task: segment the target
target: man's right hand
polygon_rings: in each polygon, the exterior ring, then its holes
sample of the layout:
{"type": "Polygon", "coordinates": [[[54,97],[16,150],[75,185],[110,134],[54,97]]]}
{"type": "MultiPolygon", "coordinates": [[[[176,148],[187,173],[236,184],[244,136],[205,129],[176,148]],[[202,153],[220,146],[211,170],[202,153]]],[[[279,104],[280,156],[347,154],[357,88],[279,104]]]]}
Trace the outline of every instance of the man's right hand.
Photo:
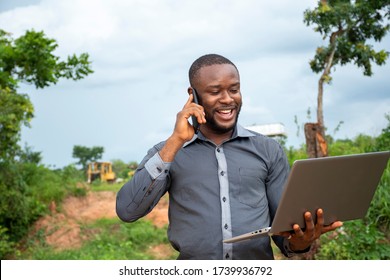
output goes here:
{"type": "Polygon", "coordinates": [[[188,99],[186,103],[181,111],[177,113],[175,126],[172,134],[167,140],[165,145],[159,153],[161,158],[164,162],[172,162],[177,152],[186,142],[191,140],[195,133],[194,127],[189,123],[188,119],[192,116],[196,117],[200,125],[206,123],[205,115],[203,107],[193,102],[193,94],[190,94],[188,99]]]}
{"type": "Polygon", "coordinates": [[[195,132],[194,127],[190,124],[188,120],[191,116],[195,116],[200,124],[207,123],[204,114],[204,110],[202,106],[194,103],[193,100],[193,94],[190,94],[188,99],[186,103],[181,111],[177,113],[176,122],[174,130],[172,137],[178,138],[179,141],[183,141],[183,144],[193,138],[195,132]]]}

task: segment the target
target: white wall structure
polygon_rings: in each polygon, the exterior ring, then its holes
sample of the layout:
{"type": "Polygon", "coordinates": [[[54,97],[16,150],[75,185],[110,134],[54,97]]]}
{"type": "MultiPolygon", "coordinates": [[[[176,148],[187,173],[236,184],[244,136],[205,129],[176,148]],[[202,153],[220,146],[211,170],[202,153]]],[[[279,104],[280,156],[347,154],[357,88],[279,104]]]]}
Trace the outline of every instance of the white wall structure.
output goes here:
{"type": "Polygon", "coordinates": [[[245,128],[259,133],[270,137],[281,136],[287,136],[287,134],[285,130],[285,126],[281,123],[274,123],[274,124],[254,125],[250,126],[246,126],[245,128]]]}

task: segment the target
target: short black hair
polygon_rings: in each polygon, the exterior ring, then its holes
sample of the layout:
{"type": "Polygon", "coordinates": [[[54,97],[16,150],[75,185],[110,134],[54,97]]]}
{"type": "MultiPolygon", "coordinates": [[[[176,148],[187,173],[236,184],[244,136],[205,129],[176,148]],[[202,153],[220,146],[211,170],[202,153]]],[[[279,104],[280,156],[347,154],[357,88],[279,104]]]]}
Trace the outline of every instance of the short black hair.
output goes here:
{"type": "Polygon", "coordinates": [[[189,77],[190,85],[193,86],[193,82],[199,70],[204,67],[219,64],[228,64],[232,65],[236,68],[237,72],[238,70],[234,63],[232,62],[228,59],[220,55],[216,54],[207,54],[200,57],[194,61],[189,70],[189,77]]]}

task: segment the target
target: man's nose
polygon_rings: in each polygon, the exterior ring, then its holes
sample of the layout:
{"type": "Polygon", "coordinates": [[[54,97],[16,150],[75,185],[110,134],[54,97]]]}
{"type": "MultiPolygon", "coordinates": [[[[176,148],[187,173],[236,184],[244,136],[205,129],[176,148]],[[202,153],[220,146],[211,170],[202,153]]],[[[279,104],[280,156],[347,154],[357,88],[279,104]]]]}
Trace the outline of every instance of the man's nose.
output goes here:
{"type": "Polygon", "coordinates": [[[222,90],[220,101],[222,103],[230,103],[234,100],[228,90],[224,90],[223,92],[222,90]]]}

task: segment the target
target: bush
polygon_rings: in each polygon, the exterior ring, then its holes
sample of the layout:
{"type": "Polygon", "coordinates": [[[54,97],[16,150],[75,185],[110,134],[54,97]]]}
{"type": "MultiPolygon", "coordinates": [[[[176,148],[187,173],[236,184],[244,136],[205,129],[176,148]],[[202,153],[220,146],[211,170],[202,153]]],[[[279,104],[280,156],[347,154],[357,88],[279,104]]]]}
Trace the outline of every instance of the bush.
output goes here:
{"type": "Polygon", "coordinates": [[[75,194],[79,196],[86,194],[86,190],[82,188],[78,188],[76,184],[78,179],[75,170],[71,167],[67,167],[62,170],[53,171],[42,165],[30,162],[0,162],[0,228],[1,232],[0,249],[0,256],[3,258],[10,247],[12,247],[27,234],[31,225],[40,217],[48,213],[48,206],[54,200],[58,205],[69,194],[75,194]]]}
{"type": "Polygon", "coordinates": [[[353,221],[345,222],[341,230],[338,231],[338,234],[322,235],[321,240],[322,244],[319,253],[316,254],[316,259],[348,260],[390,260],[390,247],[384,233],[377,228],[375,224],[367,224],[366,221],[360,220],[355,220],[353,221]]]}
{"type": "MultiPolygon", "coordinates": [[[[117,220],[119,219],[102,219],[90,224],[86,224],[81,227],[81,235],[86,237],[82,247],[77,249],[57,250],[48,245],[44,246],[39,245],[40,236],[34,237],[39,240],[28,251],[26,251],[19,257],[25,259],[50,260],[148,260],[153,259],[153,257],[148,251],[150,247],[162,244],[169,244],[166,234],[166,228],[156,228],[149,220],[141,219],[133,223],[124,223],[117,220]]],[[[172,249],[172,254],[170,258],[174,259],[177,255],[172,249]]]]}
{"type": "MultiPolygon", "coordinates": [[[[390,259],[390,163],[384,172],[374,196],[365,219],[352,221],[344,223],[342,231],[339,235],[334,236],[334,234],[326,235],[321,238],[321,247],[319,252],[315,257],[321,259],[369,259],[373,260],[378,259],[390,259]]],[[[375,138],[370,136],[360,135],[353,140],[339,140],[331,144],[330,149],[331,155],[337,155],[381,151],[385,151],[390,150],[390,117],[386,116],[389,121],[387,128],[383,129],[381,135],[375,138]]]]}
{"type": "Polygon", "coordinates": [[[14,251],[13,247],[15,246],[15,243],[9,240],[9,237],[7,233],[8,230],[0,225],[0,259],[5,259],[5,255],[6,256],[10,254],[14,251]]]}

